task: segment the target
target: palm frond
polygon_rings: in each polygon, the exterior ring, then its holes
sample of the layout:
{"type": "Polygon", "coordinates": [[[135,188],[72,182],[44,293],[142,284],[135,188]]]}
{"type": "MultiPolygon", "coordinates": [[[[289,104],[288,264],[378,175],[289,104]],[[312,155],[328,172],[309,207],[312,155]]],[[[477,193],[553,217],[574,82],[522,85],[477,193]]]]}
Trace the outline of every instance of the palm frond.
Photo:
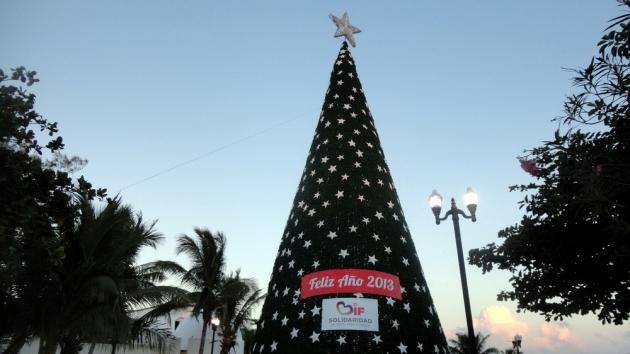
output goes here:
{"type": "Polygon", "coordinates": [[[203,277],[202,275],[203,271],[202,267],[191,267],[188,271],[181,276],[181,280],[182,284],[193,288],[194,289],[201,289],[204,285],[203,277]]]}
{"type": "Polygon", "coordinates": [[[127,294],[125,300],[130,306],[134,310],[157,306],[164,303],[176,301],[179,303],[187,302],[185,303],[190,304],[191,300],[187,297],[188,292],[180,288],[172,286],[153,286],[146,288],[142,288],[127,294]]]}
{"type": "Polygon", "coordinates": [[[171,261],[155,261],[136,266],[135,270],[139,278],[145,281],[153,283],[160,282],[164,281],[168,275],[175,275],[180,276],[186,273],[186,271],[182,266],[175,262],[171,261]]]}
{"type": "Polygon", "coordinates": [[[262,302],[266,296],[266,294],[263,294],[261,289],[257,289],[256,291],[252,292],[250,296],[246,299],[240,307],[239,311],[237,312],[233,321],[236,328],[243,326],[246,322],[250,320],[251,313],[252,313],[256,306],[262,302]]]}
{"type": "Polygon", "coordinates": [[[234,348],[236,335],[248,320],[254,308],[265,296],[257,286],[254,280],[240,277],[240,271],[237,271],[225,277],[221,283],[221,290],[218,297],[219,305],[216,310],[216,314],[221,318],[222,340],[222,347],[230,349],[234,348]]]}
{"type": "Polygon", "coordinates": [[[152,349],[157,349],[160,354],[167,353],[170,346],[174,344],[176,340],[169,328],[163,323],[155,319],[140,319],[133,322],[132,333],[132,338],[128,345],[133,348],[139,346],[148,347],[152,349]]]}
{"type": "Polygon", "coordinates": [[[471,340],[467,334],[461,333],[456,333],[456,339],[449,339],[449,349],[451,353],[456,354],[467,354],[471,353],[480,354],[487,354],[500,353],[500,351],[493,347],[489,348],[485,348],[485,343],[490,336],[491,335],[485,335],[485,336],[478,332],[472,340],[471,340]]]}
{"type": "Polygon", "coordinates": [[[224,274],[225,260],[225,237],[221,232],[213,233],[207,229],[198,228],[194,228],[195,236],[194,238],[184,234],[180,235],[178,239],[177,254],[185,254],[189,256],[191,260],[191,265],[188,271],[181,276],[181,281],[184,286],[191,287],[196,294],[196,302],[193,308],[193,315],[198,316],[202,313],[207,320],[213,312],[218,303],[217,298],[224,274]]]}
{"type": "Polygon", "coordinates": [[[178,237],[177,242],[176,253],[177,255],[184,254],[191,258],[192,264],[196,266],[201,264],[203,257],[201,250],[201,246],[193,239],[189,236],[183,234],[178,237]]]}
{"type": "Polygon", "coordinates": [[[47,340],[60,340],[47,337],[50,333],[63,333],[64,338],[107,343],[126,343],[132,339],[132,320],[129,312],[135,308],[160,305],[176,299],[185,298],[185,291],[174,287],[154,286],[168,275],[183,271],[175,262],[159,262],[134,267],[134,260],[142,247],[153,247],[163,238],[154,228],[156,222],[146,222],[140,214],[134,214],[132,207],[121,205],[119,197],[98,210],[89,200],[78,198],[80,213],[75,225],[67,232],[59,235],[65,251],[63,261],[55,269],[48,289],[40,289],[41,302],[49,305],[41,307],[41,325],[32,331],[47,340]]]}

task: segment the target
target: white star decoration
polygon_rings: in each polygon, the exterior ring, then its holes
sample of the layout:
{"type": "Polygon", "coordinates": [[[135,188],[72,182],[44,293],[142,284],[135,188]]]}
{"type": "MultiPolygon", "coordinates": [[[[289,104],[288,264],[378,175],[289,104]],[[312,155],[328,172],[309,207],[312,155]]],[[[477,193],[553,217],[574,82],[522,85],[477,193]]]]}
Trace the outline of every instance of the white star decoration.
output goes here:
{"type": "Polygon", "coordinates": [[[331,14],[329,16],[334,23],[337,27],[337,32],[336,30],[335,37],[344,36],[353,47],[357,47],[354,38],[354,34],[362,32],[361,30],[354,26],[350,24],[349,16],[348,16],[347,12],[344,12],[343,17],[339,18],[331,14]]]}

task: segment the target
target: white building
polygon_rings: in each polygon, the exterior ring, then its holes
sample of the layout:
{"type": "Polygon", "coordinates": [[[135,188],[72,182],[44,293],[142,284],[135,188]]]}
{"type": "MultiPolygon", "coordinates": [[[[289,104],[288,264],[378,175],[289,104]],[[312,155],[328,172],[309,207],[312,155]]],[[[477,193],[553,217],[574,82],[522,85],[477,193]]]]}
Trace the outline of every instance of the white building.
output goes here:
{"type": "MultiPolygon", "coordinates": [[[[201,318],[197,319],[191,316],[188,310],[172,311],[170,318],[163,318],[162,321],[165,327],[171,330],[176,339],[166,350],[161,352],[157,349],[153,349],[146,347],[132,347],[124,345],[117,346],[117,353],[123,354],[198,354],[201,339],[202,327],[201,318]]],[[[211,326],[207,329],[204,350],[204,354],[219,354],[221,349],[220,341],[221,339],[219,328],[214,332],[211,326]],[[213,341],[213,333],[214,335],[214,344],[213,341]]],[[[107,344],[96,344],[93,353],[90,353],[91,346],[90,343],[85,343],[80,354],[111,354],[111,345],[107,344]]],[[[36,339],[27,344],[20,350],[19,354],[38,354],[39,340],[36,339]]],[[[229,354],[243,354],[243,342],[240,333],[237,333],[237,345],[232,350],[229,354]]]]}

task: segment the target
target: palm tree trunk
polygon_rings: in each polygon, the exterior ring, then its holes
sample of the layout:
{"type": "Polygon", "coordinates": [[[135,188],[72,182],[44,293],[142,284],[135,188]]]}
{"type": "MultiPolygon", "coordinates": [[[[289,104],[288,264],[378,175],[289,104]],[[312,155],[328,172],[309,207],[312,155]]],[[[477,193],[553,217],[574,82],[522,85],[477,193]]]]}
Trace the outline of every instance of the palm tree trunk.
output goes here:
{"type": "Polygon", "coordinates": [[[221,341],[221,349],[220,354],[228,354],[231,348],[229,341],[230,340],[224,337],[224,340],[221,341]]]}
{"type": "Polygon", "coordinates": [[[230,351],[234,348],[236,336],[235,335],[230,328],[222,327],[222,333],[221,350],[220,354],[229,354],[230,351]]]}
{"type": "MultiPolygon", "coordinates": [[[[200,340],[199,353],[200,354],[204,354],[205,339],[206,337],[207,329],[209,320],[209,316],[207,320],[204,315],[203,321],[202,319],[203,325],[202,332],[200,340]]],[[[214,345],[214,343],[211,344],[214,345]]]]}
{"type": "Polygon", "coordinates": [[[57,349],[58,344],[56,336],[52,336],[49,338],[40,338],[40,341],[43,341],[39,349],[38,354],[55,354],[57,349]]]}
{"type": "Polygon", "coordinates": [[[17,354],[21,348],[22,348],[25,343],[28,336],[26,333],[20,333],[13,336],[10,341],[9,344],[2,354],[17,354]]]}

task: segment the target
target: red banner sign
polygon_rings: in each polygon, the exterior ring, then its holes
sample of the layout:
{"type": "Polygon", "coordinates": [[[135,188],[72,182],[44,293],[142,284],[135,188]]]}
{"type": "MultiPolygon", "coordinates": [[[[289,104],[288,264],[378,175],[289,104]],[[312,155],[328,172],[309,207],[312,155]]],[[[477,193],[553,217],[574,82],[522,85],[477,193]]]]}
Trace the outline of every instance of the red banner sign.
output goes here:
{"type": "Polygon", "coordinates": [[[401,299],[401,295],[400,282],[398,276],[383,272],[364,269],[331,269],[307,274],[302,277],[300,295],[302,299],[319,295],[339,293],[364,293],[381,295],[398,299],[401,299]]]}

